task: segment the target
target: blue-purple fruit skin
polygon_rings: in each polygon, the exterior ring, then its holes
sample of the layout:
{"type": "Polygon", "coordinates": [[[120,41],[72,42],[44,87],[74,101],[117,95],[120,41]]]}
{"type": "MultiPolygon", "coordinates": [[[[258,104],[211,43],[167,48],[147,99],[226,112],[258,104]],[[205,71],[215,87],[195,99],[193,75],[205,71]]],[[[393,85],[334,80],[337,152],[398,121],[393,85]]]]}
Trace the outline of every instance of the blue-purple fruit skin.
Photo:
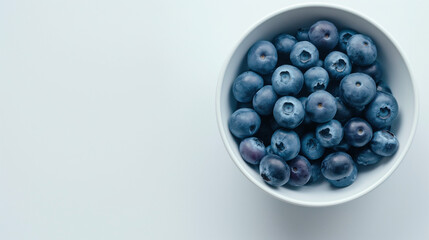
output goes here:
{"type": "Polygon", "coordinates": [[[271,73],[274,69],[276,65],[278,60],[278,56],[277,51],[275,47],[271,42],[262,40],[255,43],[249,50],[247,56],[247,62],[248,66],[251,70],[263,75],[266,74],[271,73]]]}
{"type": "Polygon", "coordinates": [[[244,138],[249,137],[253,135],[258,131],[261,124],[261,119],[257,113],[252,109],[248,108],[242,108],[237,110],[230,116],[229,123],[228,122],[229,128],[230,130],[233,135],[238,138],[244,138]]]}
{"type": "Polygon", "coordinates": [[[259,171],[261,176],[266,183],[273,186],[278,187],[284,185],[289,180],[290,176],[290,169],[287,163],[283,159],[276,155],[269,154],[262,158],[259,165],[259,171]]]}
{"type": "Polygon", "coordinates": [[[276,154],[273,149],[271,145],[270,145],[266,147],[266,152],[267,156],[269,154],[276,154]]]}
{"type": "Polygon", "coordinates": [[[381,65],[378,61],[375,61],[374,63],[368,66],[359,66],[357,65],[353,66],[353,72],[359,72],[364,73],[368,75],[372,78],[373,78],[376,83],[378,83],[381,79],[383,74],[382,70],[381,65]]]}
{"type": "Polygon", "coordinates": [[[295,37],[285,33],[277,35],[274,39],[273,42],[273,43],[277,50],[278,55],[286,57],[289,57],[290,51],[291,53],[292,48],[297,42],[296,38],[295,37]]]}
{"type": "Polygon", "coordinates": [[[376,95],[372,102],[367,106],[365,114],[366,118],[371,125],[376,129],[380,129],[391,125],[393,121],[397,118],[399,109],[398,103],[393,95],[385,92],[377,91],[376,95]]]}
{"type": "Polygon", "coordinates": [[[308,69],[312,67],[316,66],[317,63],[319,59],[319,52],[317,48],[311,43],[307,41],[302,41],[300,42],[299,42],[294,45],[290,54],[290,60],[294,66],[295,66],[301,69],[308,69]]]}
{"type": "Polygon", "coordinates": [[[310,179],[307,184],[311,184],[317,182],[321,177],[322,176],[321,171],[320,164],[316,163],[313,163],[311,166],[311,175],[310,179]]]}
{"type": "Polygon", "coordinates": [[[329,77],[328,73],[324,68],[320,67],[313,67],[309,69],[304,73],[304,83],[306,87],[306,89],[310,92],[314,92],[318,90],[325,90],[327,87],[329,83],[329,77]]]}
{"type": "Polygon", "coordinates": [[[339,48],[341,51],[346,52],[347,50],[347,45],[349,38],[356,34],[356,31],[349,29],[344,29],[339,32],[339,45],[338,43],[339,48]]]}
{"type": "Polygon", "coordinates": [[[372,165],[378,163],[382,158],[383,157],[373,152],[370,148],[366,147],[365,147],[357,153],[356,158],[356,162],[360,165],[365,165],[363,166],[372,165]]]}
{"type": "Polygon", "coordinates": [[[290,65],[282,65],[277,68],[272,75],[272,85],[274,90],[277,94],[281,96],[290,95],[297,95],[301,90],[303,86],[304,82],[304,76],[300,70],[294,66],[290,65]]]}
{"type": "Polygon", "coordinates": [[[316,129],[316,133],[315,135],[320,144],[324,147],[331,147],[335,146],[339,144],[343,138],[343,129],[340,122],[334,119],[326,123],[318,125],[316,129]]]}
{"type": "Polygon", "coordinates": [[[262,77],[254,72],[250,71],[247,71],[242,73],[234,80],[232,88],[234,98],[239,102],[245,103],[253,101],[252,100],[252,99],[256,92],[264,86],[264,81],[262,77]]]}
{"type": "MultiPolygon", "coordinates": [[[[312,122],[310,118],[306,112],[304,118],[304,119],[302,123],[303,124],[308,125],[312,124],[312,122]]],[[[307,97],[302,97],[298,99],[301,101],[301,102],[303,106],[304,110],[305,110],[306,103],[308,99],[307,97]]]]}
{"type": "Polygon", "coordinates": [[[350,155],[344,152],[335,152],[330,154],[322,161],[321,168],[322,175],[327,179],[330,180],[338,180],[343,178],[347,176],[352,172],[354,163],[350,155]]]}
{"type": "Polygon", "coordinates": [[[253,107],[254,109],[258,114],[266,116],[266,115],[270,115],[272,114],[274,105],[278,98],[277,94],[276,93],[271,85],[266,85],[257,91],[253,98],[253,107]]]}
{"type": "Polygon", "coordinates": [[[247,162],[251,164],[259,164],[260,160],[266,155],[266,150],[264,145],[261,140],[255,137],[250,137],[242,140],[239,146],[239,151],[243,159],[247,162]]]}
{"type": "Polygon", "coordinates": [[[288,182],[289,185],[298,187],[301,186],[305,185],[309,180],[311,176],[311,166],[310,162],[303,156],[299,155],[293,159],[288,162],[288,164],[290,168],[290,178],[288,182]]]}
{"type": "Polygon", "coordinates": [[[372,101],[376,95],[376,86],[374,81],[369,75],[362,73],[352,73],[343,78],[340,83],[340,88],[342,99],[347,105],[354,107],[363,107],[372,101]]]}
{"type": "Polygon", "coordinates": [[[352,69],[352,66],[350,61],[347,55],[341,52],[337,51],[331,51],[326,57],[324,61],[324,67],[328,73],[331,78],[336,80],[340,80],[344,77],[351,73],[352,69]]]}
{"type": "Polygon", "coordinates": [[[297,30],[296,39],[299,41],[308,41],[310,40],[308,34],[309,28],[300,28],[297,30]]]}
{"type": "Polygon", "coordinates": [[[285,128],[291,129],[295,128],[301,124],[304,119],[305,111],[300,101],[294,97],[290,96],[284,96],[277,100],[274,106],[273,115],[275,119],[279,125],[285,128]]]}
{"type": "Polygon", "coordinates": [[[317,63],[316,62],[316,67],[323,67],[324,65],[324,61],[320,59],[319,59],[317,63]]]}
{"type": "Polygon", "coordinates": [[[384,156],[391,156],[396,153],[399,147],[399,142],[396,136],[391,132],[387,130],[381,130],[376,132],[375,132],[373,137],[370,143],[370,146],[373,152],[379,155],[384,156]]]}
{"type": "Polygon", "coordinates": [[[338,30],[334,24],[330,22],[325,20],[322,20],[315,23],[310,27],[309,32],[309,36],[310,42],[312,42],[316,47],[322,51],[326,52],[331,50],[334,49],[338,42],[339,38],[338,30]]]}
{"type": "Polygon", "coordinates": [[[341,142],[339,144],[332,147],[333,150],[339,152],[345,152],[349,151],[350,147],[350,145],[348,144],[344,138],[343,138],[341,142]]]}
{"type": "Polygon", "coordinates": [[[301,154],[308,158],[310,160],[314,160],[318,159],[322,157],[325,151],[325,149],[320,143],[313,132],[310,132],[306,134],[301,138],[301,154]]]}
{"type": "Polygon", "coordinates": [[[277,129],[272,136],[271,141],[271,145],[275,153],[281,157],[286,161],[290,160],[296,157],[298,154],[301,148],[299,136],[294,131],[290,130],[291,131],[281,129],[277,129]]]}
{"type": "Polygon", "coordinates": [[[355,117],[355,118],[350,119],[344,126],[343,131],[344,129],[344,137],[348,144],[354,147],[362,147],[368,143],[369,143],[372,138],[373,134],[373,131],[369,123],[363,119],[355,117]]]}
{"type": "Polygon", "coordinates": [[[353,168],[351,173],[347,176],[341,179],[335,180],[328,180],[332,186],[339,188],[341,188],[349,186],[355,182],[357,178],[358,171],[356,166],[357,165],[353,163],[353,168]]]}
{"type": "Polygon", "coordinates": [[[335,97],[336,101],[337,109],[336,114],[334,117],[334,118],[344,124],[346,122],[352,117],[352,113],[350,109],[344,104],[340,97],[335,97]]]}
{"type": "Polygon", "coordinates": [[[365,35],[361,34],[355,34],[348,40],[347,47],[347,54],[353,64],[361,66],[367,66],[373,64],[377,57],[377,49],[374,43],[371,38],[365,35]]]}
{"type": "Polygon", "coordinates": [[[387,93],[392,94],[392,92],[390,88],[386,82],[384,81],[379,81],[377,85],[376,90],[379,91],[387,93]]]}
{"type": "Polygon", "coordinates": [[[305,108],[306,112],[309,116],[312,121],[318,123],[322,123],[327,122],[333,119],[336,113],[337,109],[336,101],[334,97],[328,92],[323,90],[319,90],[309,95],[305,108]]]}

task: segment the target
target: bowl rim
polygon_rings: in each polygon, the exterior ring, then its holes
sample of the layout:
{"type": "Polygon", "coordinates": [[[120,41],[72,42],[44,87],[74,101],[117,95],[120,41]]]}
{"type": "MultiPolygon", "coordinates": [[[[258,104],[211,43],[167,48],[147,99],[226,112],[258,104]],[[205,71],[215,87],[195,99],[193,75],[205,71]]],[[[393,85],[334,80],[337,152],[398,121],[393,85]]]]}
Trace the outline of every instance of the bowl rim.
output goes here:
{"type": "Polygon", "coordinates": [[[218,128],[224,145],[230,157],[243,174],[252,182],[261,189],[270,195],[282,201],[301,206],[314,207],[321,207],[337,205],[356,199],[364,195],[373,190],[388,178],[397,168],[407,153],[414,138],[419,116],[419,104],[418,89],[407,57],[391,34],[384,28],[367,16],[357,11],[341,5],[329,3],[300,3],[291,5],[275,11],[267,15],[258,21],[245,31],[229,53],[221,69],[216,89],[215,104],[216,115],[218,128]],[[258,181],[245,169],[240,165],[238,161],[243,161],[235,156],[231,146],[228,141],[221,117],[221,108],[220,104],[221,96],[221,91],[226,70],[230,61],[233,56],[235,51],[245,39],[253,30],[266,21],[278,15],[289,11],[309,7],[315,7],[330,8],[348,12],[362,18],[377,28],[391,41],[393,45],[398,51],[404,61],[405,65],[409,72],[411,80],[411,84],[414,92],[414,113],[410,136],[404,145],[403,150],[400,154],[394,157],[398,159],[394,164],[384,175],[368,187],[357,193],[352,195],[334,200],[321,202],[314,202],[298,200],[278,193],[276,190],[269,187],[258,181]]]}

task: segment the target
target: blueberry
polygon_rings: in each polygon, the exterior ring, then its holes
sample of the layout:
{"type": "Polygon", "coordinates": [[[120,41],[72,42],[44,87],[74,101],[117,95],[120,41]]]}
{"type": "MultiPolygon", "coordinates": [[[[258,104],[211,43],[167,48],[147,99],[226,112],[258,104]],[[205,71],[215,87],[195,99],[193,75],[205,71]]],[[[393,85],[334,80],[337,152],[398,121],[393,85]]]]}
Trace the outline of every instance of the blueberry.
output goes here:
{"type": "Polygon", "coordinates": [[[367,107],[365,114],[367,120],[374,128],[379,129],[386,127],[391,125],[398,115],[398,104],[396,100],[392,94],[387,93],[378,91],[374,99],[367,107]]]}
{"type": "Polygon", "coordinates": [[[250,48],[247,55],[247,59],[248,67],[252,70],[262,75],[270,73],[273,71],[277,63],[278,59],[277,51],[275,47],[271,42],[267,41],[258,41],[250,48]]]}
{"type": "Polygon", "coordinates": [[[337,180],[341,179],[350,175],[350,174],[353,170],[354,163],[350,155],[344,152],[337,152],[329,154],[322,162],[321,167],[322,176],[323,175],[326,179],[331,180],[337,180]]]}
{"type": "Polygon", "coordinates": [[[353,168],[351,173],[347,176],[337,180],[328,180],[332,186],[339,188],[350,186],[353,182],[354,183],[357,177],[358,170],[357,169],[356,164],[353,163],[353,168]]]}
{"type": "Polygon", "coordinates": [[[347,75],[351,73],[352,67],[349,59],[347,55],[341,52],[337,51],[333,51],[327,55],[324,61],[324,67],[329,74],[331,78],[336,80],[340,80],[347,75]]]}
{"type": "Polygon", "coordinates": [[[276,155],[267,155],[260,160],[259,170],[260,174],[264,181],[270,185],[278,187],[283,185],[289,180],[290,176],[290,169],[288,165],[283,159],[276,155]]]}
{"type": "Polygon", "coordinates": [[[343,138],[343,129],[340,122],[336,120],[332,120],[328,122],[320,125],[316,128],[316,135],[315,135],[317,139],[323,147],[331,147],[335,146],[339,144],[343,138]]]}
{"type": "Polygon", "coordinates": [[[310,27],[309,34],[310,42],[312,42],[316,47],[322,51],[326,52],[331,50],[334,49],[338,42],[339,38],[338,31],[334,24],[328,21],[322,20],[317,22],[310,27]]]}
{"type": "Polygon", "coordinates": [[[328,73],[324,68],[320,67],[312,67],[305,72],[304,77],[304,82],[306,87],[309,92],[314,92],[318,90],[325,90],[327,87],[329,83],[329,77],[328,73]]]}
{"type": "Polygon", "coordinates": [[[340,85],[340,89],[342,98],[345,103],[351,106],[356,107],[362,107],[366,105],[371,102],[374,98],[376,94],[376,86],[374,81],[369,75],[361,73],[353,73],[348,75],[341,80],[340,85]]]}
{"type": "Polygon", "coordinates": [[[323,90],[319,90],[309,95],[305,108],[306,112],[309,116],[313,122],[322,123],[332,120],[335,115],[337,110],[335,98],[329,93],[323,90]]]}
{"type": "Polygon", "coordinates": [[[379,155],[374,153],[370,148],[366,147],[367,148],[364,148],[358,152],[356,158],[356,162],[361,165],[367,166],[368,165],[372,165],[378,163],[382,158],[383,157],[379,155]]]}
{"type": "Polygon", "coordinates": [[[244,138],[249,137],[255,134],[258,130],[261,124],[261,120],[259,116],[253,109],[247,108],[243,108],[236,110],[231,116],[229,120],[229,128],[232,134],[238,138],[244,138]]]}
{"type": "Polygon", "coordinates": [[[368,122],[361,118],[351,118],[344,126],[344,137],[348,144],[354,147],[361,147],[367,144],[371,139],[373,135],[373,131],[371,127],[368,122]]]}
{"type": "Polygon", "coordinates": [[[351,118],[352,114],[351,110],[342,102],[341,98],[337,97],[334,99],[336,99],[337,111],[335,117],[334,115],[334,119],[336,119],[342,123],[344,124],[347,121],[351,118]]]}
{"type": "Polygon", "coordinates": [[[347,54],[353,64],[361,66],[367,66],[373,64],[377,57],[377,50],[375,45],[371,38],[365,35],[361,34],[354,34],[349,40],[347,46],[347,54]]]}
{"type": "Polygon", "coordinates": [[[309,182],[308,180],[308,184],[314,183],[318,181],[321,177],[321,171],[320,164],[315,163],[311,165],[311,176],[309,182]]]}
{"type": "Polygon", "coordinates": [[[273,115],[278,124],[282,127],[291,129],[295,128],[302,123],[305,115],[305,111],[300,101],[294,97],[290,96],[284,96],[277,100],[274,107],[273,111],[273,115]]]}
{"type": "Polygon", "coordinates": [[[347,141],[343,138],[341,142],[337,145],[332,147],[333,150],[336,151],[341,152],[345,152],[349,151],[350,147],[350,145],[346,142],[347,141]]]}
{"type": "Polygon", "coordinates": [[[258,91],[257,91],[253,98],[253,105],[254,109],[258,114],[263,115],[268,115],[272,114],[274,105],[278,98],[276,93],[271,85],[267,85],[263,87],[258,91]]]}
{"type": "Polygon", "coordinates": [[[311,176],[311,165],[309,161],[304,157],[300,155],[299,155],[295,157],[295,158],[288,162],[290,169],[290,178],[288,182],[287,183],[292,186],[302,186],[306,184],[309,180],[311,176]]]}
{"type": "Polygon", "coordinates": [[[391,156],[396,153],[399,147],[399,142],[396,136],[391,132],[387,130],[382,130],[374,133],[374,135],[370,143],[371,150],[375,153],[382,156],[391,156]]]}
{"type": "Polygon", "coordinates": [[[296,35],[296,39],[299,41],[307,41],[311,40],[309,38],[308,31],[309,33],[309,28],[299,28],[296,35]]]}
{"type": "Polygon", "coordinates": [[[301,69],[307,69],[316,65],[319,59],[319,52],[317,48],[311,43],[307,41],[303,41],[299,42],[294,45],[290,54],[290,59],[293,65],[301,69]]]}
{"type": "Polygon", "coordinates": [[[347,46],[348,41],[350,38],[351,37],[357,33],[353,30],[347,29],[345,29],[339,32],[339,49],[344,52],[346,52],[347,46]]]}
{"type": "Polygon", "coordinates": [[[287,161],[292,159],[296,157],[301,149],[299,136],[293,131],[288,131],[280,129],[276,131],[275,131],[273,135],[272,134],[271,144],[273,149],[276,154],[280,156],[285,160],[287,161]]]}
{"type": "Polygon", "coordinates": [[[382,81],[378,82],[376,89],[378,91],[384,92],[387,93],[392,94],[392,92],[390,88],[385,81],[382,81]]]}
{"type": "Polygon", "coordinates": [[[382,76],[382,71],[380,63],[377,61],[374,62],[374,63],[368,66],[359,66],[357,65],[353,66],[353,72],[359,72],[364,73],[368,75],[377,83],[381,80],[382,76]]]}
{"type": "Polygon", "coordinates": [[[266,154],[276,154],[273,149],[271,145],[270,145],[266,147],[266,154]]]}
{"type": "Polygon", "coordinates": [[[240,142],[239,149],[239,151],[243,159],[247,162],[251,164],[259,164],[260,160],[266,155],[266,150],[264,144],[258,138],[254,137],[248,137],[250,138],[246,138],[240,142]]]}
{"type": "Polygon", "coordinates": [[[239,102],[244,102],[242,103],[250,102],[253,100],[252,99],[256,92],[264,86],[264,81],[262,77],[255,73],[251,71],[247,71],[242,73],[234,80],[232,89],[234,98],[239,102]]]}
{"type": "Polygon", "coordinates": [[[324,61],[320,59],[319,59],[316,64],[316,67],[323,67],[324,65],[324,61]]]}
{"type": "Polygon", "coordinates": [[[273,41],[274,45],[277,50],[278,54],[281,55],[288,57],[293,47],[297,41],[296,38],[288,34],[283,33],[275,37],[273,41]]]}
{"type": "Polygon", "coordinates": [[[301,90],[303,86],[304,82],[304,77],[301,71],[297,68],[291,65],[282,65],[277,68],[274,72],[272,76],[272,85],[275,92],[279,95],[297,95],[301,90]]]}
{"type": "Polygon", "coordinates": [[[314,133],[311,132],[304,135],[301,140],[301,153],[309,159],[314,160],[318,159],[322,157],[325,151],[325,149],[317,139],[314,134],[314,133]]]}
{"type": "MultiPolygon", "coordinates": [[[[311,119],[310,118],[306,112],[304,118],[304,119],[302,123],[303,124],[308,125],[312,123],[311,119]]],[[[304,109],[305,112],[306,101],[307,103],[308,98],[306,97],[302,97],[298,99],[301,101],[299,102],[301,102],[304,109]]]]}

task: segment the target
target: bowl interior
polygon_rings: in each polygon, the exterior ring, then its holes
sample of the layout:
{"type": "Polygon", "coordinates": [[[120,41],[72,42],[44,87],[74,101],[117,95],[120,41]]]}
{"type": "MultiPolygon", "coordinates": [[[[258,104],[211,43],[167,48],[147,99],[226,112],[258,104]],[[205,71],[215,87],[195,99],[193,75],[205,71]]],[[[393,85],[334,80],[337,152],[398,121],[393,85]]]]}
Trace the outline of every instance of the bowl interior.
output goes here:
{"type": "Polygon", "coordinates": [[[224,70],[218,90],[218,119],[222,136],[229,153],[236,164],[249,179],[261,188],[276,197],[285,201],[301,205],[314,206],[323,206],[341,203],[356,198],[373,189],[388,177],[396,168],[403,157],[411,141],[415,126],[416,110],[415,93],[410,73],[405,61],[400,52],[392,41],[383,31],[368,20],[351,11],[329,6],[302,6],[279,12],[264,20],[252,29],[240,42],[228,61],[224,70]],[[399,150],[394,156],[384,159],[374,166],[359,169],[359,173],[356,182],[347,188],[337,189],[330,187],[326,180],[324,183],[297,188],[283,187],[273,188],[264,183],[255,167],[247,164],[242,159],[238,150],[238,143],[230,133],[228,127],[228,118],[236,108],[236,104],[233,98],[231,88],[233,81],[239,74],[247,69],[245,58],[248,50],[252,44],[259,40],[271,40],[279,33],[289,33],[294,35],[299,27],[309,27],[312,23],[322,19],[331,20],[339,30],[347,27],[372,37],[376,44],[378,51],[378,61],[382,64],[384,71],[384,79],[390,86],[398,102],[400,110],[399,117],[395,122],[392,129],[398,137],[400,142],[399,150]]]}

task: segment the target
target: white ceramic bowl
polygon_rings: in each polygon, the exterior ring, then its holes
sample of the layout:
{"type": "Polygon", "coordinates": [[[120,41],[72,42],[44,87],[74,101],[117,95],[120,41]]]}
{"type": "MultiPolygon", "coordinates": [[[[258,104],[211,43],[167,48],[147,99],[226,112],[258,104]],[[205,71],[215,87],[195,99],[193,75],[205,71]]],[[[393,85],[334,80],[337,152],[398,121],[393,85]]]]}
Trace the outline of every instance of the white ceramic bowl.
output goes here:
{"type": "Polygon", "coordinates": [[[281,200],[298,205],[309,206],[328,206],[343,203],[364,195],[376,187],[389,177],[403,159],[412,141],[416,128],[418,116],[418,103],[417,92],[405,56],[393,39],[384,29],[374,22],[361,14],[343,7],[318,3],[316,4],[303,4],[292,6],[274,13],[261,20],[245,34],[234,49],[221,72],[216,95],[216,107],[217,119],[222,139],[231,158],[245,176],[264,191],[281,200]],[[332,188],[326,181],[320,184],[306,186],[296,189],[285,187],[273,188],[264,183],[257,170],[243,161],[238,150],[238,142],[235,141],[228,128],[228,119],[236,107],[232,94],[231,87],[235,78],[247,68],[245,58],[248,50],[252,44],[259,40],[270,40],[278,34],[283,33],[289,33],[294,34],[299,27],[308,26],[320,19],[330,20],[335,23],[338,29],[349,28],[370,36],[375,42],[378,50],[378,58],[384,69],[384,78],[391,88],[399,104],[400,113],[392,128],[399,140],[400,146],[396,154],[390,158],[386,158],[374,166],[358,173],[358,177],[355,183],[348,187],[339,189],[332,188]]]}

